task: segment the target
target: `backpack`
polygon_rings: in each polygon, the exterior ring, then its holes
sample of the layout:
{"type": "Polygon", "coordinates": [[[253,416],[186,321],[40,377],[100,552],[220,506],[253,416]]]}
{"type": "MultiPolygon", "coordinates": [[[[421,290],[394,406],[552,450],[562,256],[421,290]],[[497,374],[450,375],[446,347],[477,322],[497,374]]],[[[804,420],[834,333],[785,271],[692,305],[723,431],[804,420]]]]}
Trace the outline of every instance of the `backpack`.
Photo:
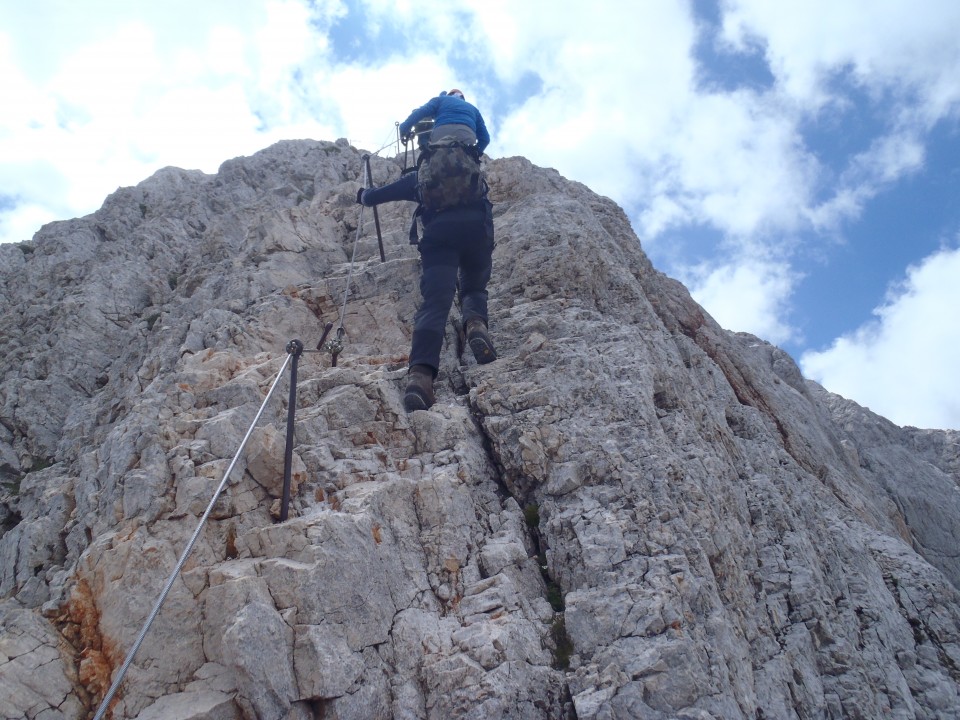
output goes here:
{"type": "Polygon", "coordinates": [[[418,163],[418,191],[420,203],[424,210],[434,212],[460,206],[479,203],[486,197],[487,185],[480,166],[479,155],[475,146],[451,139],[444,138],[428,144],[422,153],[418,163]]]}

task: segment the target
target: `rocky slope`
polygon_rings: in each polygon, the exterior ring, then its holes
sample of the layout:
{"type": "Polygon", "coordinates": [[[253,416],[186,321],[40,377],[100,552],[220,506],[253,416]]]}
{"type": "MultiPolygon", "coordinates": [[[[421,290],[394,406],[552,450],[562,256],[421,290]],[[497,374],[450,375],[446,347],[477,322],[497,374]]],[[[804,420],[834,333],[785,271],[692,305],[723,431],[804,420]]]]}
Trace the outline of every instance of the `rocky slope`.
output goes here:
{"type": "MultiPolygon", "coordinates": [[[[724,331],[674,282],[650,266],[623,212],[612,202],[518,157],[488,163],[498,242],[491,293],[491,328],[502,359],[486,367],[475,365],[451,316],[433,410],[405,415],[400,397],[417,290],[417,254],[405,241],[410,206],[381,207],[387,259],[381,263],[369,211],[357,234],[361,153],[344,142],[290,141],[224,164],[215,176],[167,168],[135,187],[119,189],[90,217],[48,225],[29,243],[0,246],[0,475],[0,718],[90,718],[119,669],[276,378],[281,380],[111,705],[107,717],[164,720],[446,718],[950,718],[960,716],[960,461],[957,432],[905,430],[805,380],[787,354],[757,338],[724,331]],[[349,277],[344,350],[334,368],[326,352],[300,356],[290,519],[278,523],[286,418],[288,341],[297,338],[312,350],[326,322],[337,323],[349,277]]],[[[400,174],[397,161],[372,159],[378,185],[400,174]]]]}

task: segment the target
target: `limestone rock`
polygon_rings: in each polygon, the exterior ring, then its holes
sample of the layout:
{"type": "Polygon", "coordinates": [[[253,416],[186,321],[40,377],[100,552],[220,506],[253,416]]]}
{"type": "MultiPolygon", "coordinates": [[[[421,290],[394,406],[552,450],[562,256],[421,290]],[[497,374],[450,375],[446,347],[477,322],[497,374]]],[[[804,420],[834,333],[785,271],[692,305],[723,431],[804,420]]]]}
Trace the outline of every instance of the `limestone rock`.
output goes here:
{"type": "MultiPolygon", "coordinates": [[[[487,163],[497,234],[489,323],[501,359],[479,367],[465,348],[456,311],[448,325],[433,409],[406,415],[401,398],[418,284],[418,253],[407,244],[408,203],[380,207],[387,259],[381,263],[369,212],[355,248],[363,153],[339,142],[289,141],[223,164],[216,176],[167,168],[135,187],[119,189],[92,216],[46,225],[30,242],[0,247],[0,718],[88,718],[106,693],[189,541],[196,541],[112,703],[107,717],[150,720],[483,719],[950,717],[960,715],[960,458],[956,432],[900,428],[805,379],[787,354],[761,339],[720,329],[680,284],[653,269],[622,211],[609,200],[519,157],[487,163]],[[327,352],[300,357],[289,520],[279,524],[288,395],[286,347],[295,338],[312,351],[326,323],[342,322],[345,347],[334,368],[327,352]],[[224,476],[249,430],[249,441],[229,477],[224,476]]],[[[378,184],[400,176],[399,161],[374,157],[372,170],[378,184]]]]}
{"type": "Polygon", "coordinates": [[[0,606],[0,717],[12,719],[27,717],[55,717],[70,720],[83,718],[84,708],[71,683],[71,658],[64,651],[65,643],[47,622],[30,610],[13,608],[9,602],[0,606]]]}

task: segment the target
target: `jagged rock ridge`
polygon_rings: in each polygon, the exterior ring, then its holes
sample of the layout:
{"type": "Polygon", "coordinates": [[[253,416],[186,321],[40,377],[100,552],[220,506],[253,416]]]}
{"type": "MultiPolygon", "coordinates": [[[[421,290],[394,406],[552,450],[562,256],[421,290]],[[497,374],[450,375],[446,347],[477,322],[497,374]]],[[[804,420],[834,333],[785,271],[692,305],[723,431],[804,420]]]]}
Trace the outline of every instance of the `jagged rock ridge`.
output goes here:
{"type": "MultiPolygon", "coordinates": [[[[960,714],[960,578],[957,432],[905,430],[805,380],[787,354],[755,337],[722,331],[678,283],[652,269],[620,208],[582,186],[516,157],[488,163],[498,242],[491,293],[491,327],[502,359],[480,367],[465,353],[456,319],[449,323],[435,409],[407,416],[400,401],[417,283],[417,252],[405,243],[410,207],[382,207],[388,261],[380,263],[370,217],[356,241],[361,153],[344,142],[290,141],[224,164],[215,176],[169,168],[114,194],[90,217],[45,226],[30,243],[1,246],[0,504],[0,716],[7,718],[89,717],[122,662],[296,338],[313,347],[325,322],[337,321],[348,276],[347,345],[335,368],[325,354],[304,354],[300,363],[291,520],[277,523],[286,415],[284,391],[273,398],[111,707],[110,717],[155,720],[442,718],[949,718],[960,714]]],[[[399,175],[397,161],[373,158],[377,184],[399,175]]]]}

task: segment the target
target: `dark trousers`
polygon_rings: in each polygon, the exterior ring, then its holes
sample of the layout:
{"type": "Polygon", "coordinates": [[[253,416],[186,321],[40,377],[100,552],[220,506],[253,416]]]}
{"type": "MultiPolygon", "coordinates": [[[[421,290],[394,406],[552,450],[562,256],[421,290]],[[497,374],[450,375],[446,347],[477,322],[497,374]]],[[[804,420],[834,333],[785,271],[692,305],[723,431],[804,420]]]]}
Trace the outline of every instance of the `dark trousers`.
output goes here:
{"type": "Polygon", "coordinates": [[[422,264],[420,283],[422,303],[415,316],[413,337],[409,361],[410,366],[420,364],[432,367],[435,376],[438,369],[445,328],[454,297],[459,287],[462,318],[465,323],[472,318],[488,319],[488,298],[487,285],[491,276],[494,241],[492,222],[489,211],[485,213],[472,211],[463,214],[464,219],[439,217],[424,227],[423,237],[419,245],[422,264]]]}
{"type": "MultiPolygon", "coordinates": [[[[422,268],[420,283],[422,302],[415,316],[409,366],[425,365],[430,367],[436,377],[447,319],[459,287],[463,322],[475,317],[488,320],[487,285],[491,276],[494,235],[491,204],[485,200],[481,207],[457,208],[423,216],[423,237],[419,244],[422,268]]],[[[411,172],[385,187],[368,190],[364,197],[365,204],[372,205],[401,200],[416,200],[417,173],[411,172]]]]}

